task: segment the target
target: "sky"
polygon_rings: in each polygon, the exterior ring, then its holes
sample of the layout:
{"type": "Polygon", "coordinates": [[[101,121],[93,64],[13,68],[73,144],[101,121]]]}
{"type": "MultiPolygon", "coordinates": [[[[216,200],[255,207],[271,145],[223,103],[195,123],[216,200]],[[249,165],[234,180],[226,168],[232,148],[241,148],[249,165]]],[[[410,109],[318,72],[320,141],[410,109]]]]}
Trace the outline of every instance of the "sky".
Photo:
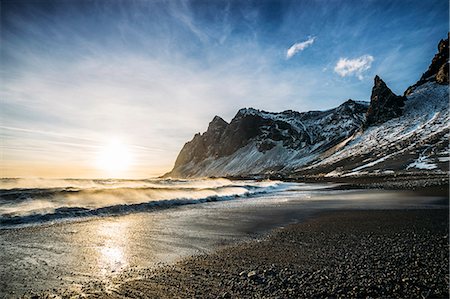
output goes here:
{"type": "Polygon", "coordinates": [[[399,94],[416,81],[427,68],[437,50],[437,42],[446,36],[449,26],[449,5],[447,0],[354,1],[350,0],[240,1],[110,0],[1,0],[0,71],[0,95],[1,177],[53,177],[87,178],[106,177],[143,178],[161,175],[171,169],[182,146],[198,132],[204,132],[215,114],[229,122],[240,108],[249,107],[276,112],[287,110],[305,111],[330,109],[349,99],[369,101],[374,76],[378,74],[395,93],[399,94]],[[107,168],[116,162],[122,169],[107,168]]]}

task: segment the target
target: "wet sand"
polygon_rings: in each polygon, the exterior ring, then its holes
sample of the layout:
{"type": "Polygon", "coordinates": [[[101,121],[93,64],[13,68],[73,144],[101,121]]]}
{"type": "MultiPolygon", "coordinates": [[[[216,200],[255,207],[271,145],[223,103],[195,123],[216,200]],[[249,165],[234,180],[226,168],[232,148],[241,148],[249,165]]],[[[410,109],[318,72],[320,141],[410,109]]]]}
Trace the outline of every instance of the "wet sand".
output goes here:
{"type": "MultiPolygon", "coordinates": [[[[448,240],[448,209],[439,210],[377,211],[344,211],[327,213],[301,224],[291,225],[275,232],[265,239],[228,247],[211,254],[190,258],[173,266],[139,273],[144,277],[129,280],[129,276],[124,276],[123,282],[113,289],[95,294],[96,298],[315,298],[448,298],[449,271],[448,240]]],[[[88,293],[99,289],[87,287],[84,292],[88,293]]]]}
{"type": "MultiPolygon", "coordinates": [[[[408,192],[388,192],[376,190],[317,190],[268,195],[252,198],[181,207],[162,211],[88,220],[79,222],[55,224],[8,230],[0,230],[0,243],[3,249],[0,253],[3,268],[0,273],[0,297],[11,297],[36,294],[46,294],[104,296],[129,296],[135,291],[138,298],[144,295],[139,291],[163,297],[190,296],[189,288],[204,290],[205,294],[244,297],[251,293],[232,293],[228,288],[215,286],[215,281],[220,284],[222,273],[216,273],[217,279],[203,275],[212,271],[207,264],[191,264],[199,271],[183,277],[176,268],[170,268],[172,264],[178,262],[177,267],[197,261],[216,259],[217,253],[225,258],[217,267],[230,275],[236,274],[232,265],[236,259],[236,265],[249,265],[238,272],[254,270],[258,273],[269,269],[257,267],[275,265],[279,262],[263,255],[278,251],[280,259],[285,253],[288,260],[292,257],[281,240],[264,239],[270,231],[296,223],[308,221],[322,212],[353,209],[356,216],[362,210],[392,209],[404,214],[406,209],[430,209],[429,215],[449,205],[439,197],[426,197],[408,192]],[[258,254],[246,264],[238,259],[240,249],[246,248],[258,254]],[[158,277],[155,284],[141,277],[158,277]],[[251,248],[266,243],[274,248],[251,248]],[[211,284],[210,289],[197,287],[211,284]],[[142,285],[149,285],[148,290],[142,285]]],[[[288,228],[283,231],[295,233],[295,229],[288,228]]],[[[305,242],[299,234],[297,242],[305,242]]],[[[301,277],[296,271],[290,276],[301,277]]],[[[277,289],[290,289],[278,285],[277,289]]],[[[238,279],[247,277],[243,273],[238,279]]],[[[254,283],[253,278],[247,283],[254,283]]]]}

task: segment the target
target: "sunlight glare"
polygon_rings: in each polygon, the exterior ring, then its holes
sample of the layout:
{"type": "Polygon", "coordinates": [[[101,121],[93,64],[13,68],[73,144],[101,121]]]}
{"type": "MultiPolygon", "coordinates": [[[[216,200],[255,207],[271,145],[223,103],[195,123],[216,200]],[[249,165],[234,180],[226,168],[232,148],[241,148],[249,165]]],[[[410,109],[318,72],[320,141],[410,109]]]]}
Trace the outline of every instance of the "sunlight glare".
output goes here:
{"type": "Polygon", "coordinates": [[[109,275],[113,273],[119,273],[125,269],[128,265],[127,249],[128,239],[128,229],[129,223],[126,221],[115,222],[117,221],[108,221],[106,222],[100,222],[96,230],[97,238],[96,238],[101,245],[97,247],[98,268],[100,275],[109,275]]]}
{"type": "Polygon", "coordinates": [[[97,166],[100,170],[108,172],[108,174],[113,175],[119,175],[125,171],[129,169],[132,163],[132,155],[129,149],[126,145],[122,143],[118,140],[113,140],[108,144],[102,147],[98,153],[96,161],[97,166]]]}

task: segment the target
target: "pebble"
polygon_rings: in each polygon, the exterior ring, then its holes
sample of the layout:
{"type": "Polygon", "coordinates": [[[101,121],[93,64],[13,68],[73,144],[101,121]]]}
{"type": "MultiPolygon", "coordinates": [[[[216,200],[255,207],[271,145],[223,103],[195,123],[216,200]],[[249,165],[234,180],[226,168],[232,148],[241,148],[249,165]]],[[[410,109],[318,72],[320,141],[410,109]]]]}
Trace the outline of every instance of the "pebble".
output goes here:
{"type": "MultiPolygon", "coordinates": [[[[151,298],[291,298],[415,298],[448,298],[449,263],[448,248],[448,210],[441,210],[411,212],[398,211],[362,212],[340,215],[338,211],[324,222],[310,222],[306,225],[302,224],[284,229],[261,242],[235,246],[211,255],[203,255],[160,270],[142,272],[146,278],[125,281],[106,297],[110,298],[139,297],[142,293],[151,298]],[[309,247],[298,246],[299,242],[307,242],[309,247]],[[408,254],[413,251],[422,255],[408,254]],[[298,258],[293,259],[296,253],[298,258]]],[[[104,285],[92,285],[86,287],[86,293],[97,297],[108,288],[104,285]]],[[[67,291],[63,297],[70,298],[67,291]]]]}

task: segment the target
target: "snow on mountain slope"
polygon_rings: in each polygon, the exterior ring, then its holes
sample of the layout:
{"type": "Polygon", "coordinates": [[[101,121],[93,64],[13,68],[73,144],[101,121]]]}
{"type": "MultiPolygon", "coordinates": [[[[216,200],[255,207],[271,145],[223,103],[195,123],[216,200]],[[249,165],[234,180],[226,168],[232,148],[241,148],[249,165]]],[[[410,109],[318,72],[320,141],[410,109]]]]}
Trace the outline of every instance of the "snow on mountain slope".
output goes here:
{"type": "Polygon", "coordinates": [[[321,153],[337,145],[357,131],[363,124],[368,104],[349,100],[336,108],[325,111],[314,111],[303,113],[292,111],[286,111],[279,113],[271,113],[250,108],[240,109],[229,125],[215,117],[206,131],[203,135],[198,134],[184,146],[178,157],[174,168],[167,176],[197,177],[202,176],[228,176],[276,173],[291,171],[295,168],[306,165],[317,158],[321,153]],[[221,124],[219,129],[216,124],[221,124]]]}
{"type": "Polygon", "coordinates": [[[178,164],[167,176],[197,177],[267,175],[297,176],[304,175],[324,175],[331,176],[400,171],[448,171],[449,136],[450,124],[448,105],[448,85],[441,85],[434,82],[428,82],[416,88],[408,97],[401,116],[363,130],[363,125],[368,104],[348,101],[335,109],[302,113],[291,111],[276,113],[265,112],[250,108],[240,110],[229,124],[219,118],[214,118],[205,134],[197,134],[192,141],[187,143],[179,155],[178,164]],[[222,148],[234,143],[238,135],[240,139],[239,147],[230,153],[222,148]],[[247,136],[243,143],[241,136],[247,136]]]}
{"type": "Polygon", "coordinates": [[[420,86],[411,94],[407,98],[402,116],[390,120],[378,126],[372,127],[363,132],[357,133],[346,146],[303,170],[306,173],[320,173],[327,172],[331,175],[354,174],[361,174],[367,172],[379,172],[393,170],[448,170],[448,164],[444,157],[448,157],[448,143],[450,124],[448,105],[449,90],[447,85],[440,85],[434,82],[429,82],[420,86]]]}
{"type": "Polygon", "coordinates": [[[428,69],[417,82],[406,90],[403,97],[394,94],[379,76],[375,76],[370,100],[370,104],[348,100],[337,108],[325,111],[314,111],[302,113],[289,110],[279,113],[272,113],[249,108],[240,109],[229,124],[217,115],[210,123],[207,131],[202,134],[196,134],[193,139],[185,144],[178,156],[173,170],[165,175],[175,177],[190,177],[274,175],[286,177],[317,176],[347,176],[371,173],[428,172],[449,172],[449,142],[450,132],[448,79],[449,57],[449,39],[439,41],[438,52],[434,57],[428,69]]]}

